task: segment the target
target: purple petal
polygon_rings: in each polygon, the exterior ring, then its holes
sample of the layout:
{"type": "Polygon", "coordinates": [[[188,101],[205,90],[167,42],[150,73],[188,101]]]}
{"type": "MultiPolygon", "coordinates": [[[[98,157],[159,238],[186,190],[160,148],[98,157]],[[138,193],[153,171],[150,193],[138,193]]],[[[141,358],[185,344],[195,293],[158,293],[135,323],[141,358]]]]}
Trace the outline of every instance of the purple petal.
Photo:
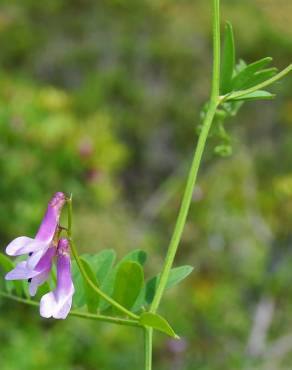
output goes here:
{"type": "Polygon", "coordinates": [[[51,270],[53,257],[56,253],[56,247],[50,247],[43,255],[35,267],[36,268],[32,268],[27,261],[23,261],[17,264],[17,265],[13,270],[6,274],[5,279],[8,280],[23,280],[32,279],[30,284],[29,291],[31,296],[35,295],[38,287],[47,279],[49,274],[51,270]]]}
{"type": "Polygon", "coordinates": [[[72,282],[71,271],[71,264],[69,252],[68,253],[69,245],[67,239],[60,239],[57,252],[57,285],[55,290],[43,296],[40,303],[40,312],[41,316],[47,318],[52,317],[56,319],[65,319],[70,311],[72,303],[72,297],[74,293],[74,287],[72,282]]]}
{"type": "Polygon", "coordinates": [[[35,240],[33,240],[18,250],[15,255],[21,255],[25,254],[36,253],[40,251],[45,250],[48,248],[48,244],[46,243],[35,240]]]}
{"type": "Polygon", "coordinates": [[[56,319],[65,319],[68,315],[70,311],[72,303],[72,297],[74,293],[74,288],[73,288],[71,293],[64,297],[63,298],[62,300],[58,300],[56,296],[55,291],[48,293],[42,297],[40,304],[40,315],[45,318],[49,318],[52,317],[56,319]]]}
{"type": "Polygon", "coordinates": [[[50,270],[46,270],[40,273],[36,276],[31,279],[29,287],[29,292],[30,296],[35,296],[36,293],[39,286],[43,284],[48,278],[50,273],[50,270]]]}
{"type": "Polygon", "coordinates": [[[33,253],[27,260],[27,264],[30,269],[35,269],[38,264],[44,255],[46,254],[49,247],[49,245],[44,245],[46,246],[42,249],[33,253]]]}
{"type": "Polygon", "coordinates": [[[34,242],[34,239],[24,236],[20,236],[22,237],[19,237],[10,242],[6,248],[6,254],[11,256],[15,256],[23,254],[22,251],[24,249],[33,242],[34,242]]]}
{"type": "Polygon", "coordinates": [[[39,229],[36,235],[35,239],[46,242],[51,242],[53,238],[59,221],[60,215],[62,208],[66,201],[66,197],[64,193],[58,191],[53,197],[50,201],[47,208],[46,212],[39,229]]]}
{"type": "MultiPolygon", "coordinates": [[[[59,221],[60,215],[62,208],[66,201],[66,197],[64,193],[58,192],[52,198],[48,205],[47,210],[39,229],[36,235],[35,239],[30,238],[25,236],[19,237],[15,239],[8,245],[6,249],[6,253],[11,256],[15,256],[19,255],[24,254],[34,253],[42,249],[47,249],[47,245],[50,244],[54,236],[59,221]]],[[[35,264],[35,259],[32,259],[32,263],[35,264]]]]}
{"type": "Polygon", "coordinates": [[[57,249],[53,246],[51,246],[45,253],[42,257],[38,263],[35,268],[35,270],[39,272],[43,272],[45,270],[51,270],[52,266],[52,262],[53,258],[56,254],[57,249]]]}
{"type": "Polygon", "coordinates": [[[38,263],[35,268],[35,270],[38,274],[32,278],[29,288],[29,292],[31,296],[35,295],[39,286],[41,285],[47,280],[51,270],[52,266],[53,257],[54,257],[56,252],[56,248],[54,247],[50,247],[47,251],[42,257],[38,263]]]}
{"type": "Polygon", "coordinates": [[[23,262],[18,263],[16,267],[12,270],[6,274],[5,279],[8,280],[26,280],[31,278],[37,275],[39,273],[38,272],[33,270],[27,266],[27,262],[25,261],[21,261],[23,262]]]}

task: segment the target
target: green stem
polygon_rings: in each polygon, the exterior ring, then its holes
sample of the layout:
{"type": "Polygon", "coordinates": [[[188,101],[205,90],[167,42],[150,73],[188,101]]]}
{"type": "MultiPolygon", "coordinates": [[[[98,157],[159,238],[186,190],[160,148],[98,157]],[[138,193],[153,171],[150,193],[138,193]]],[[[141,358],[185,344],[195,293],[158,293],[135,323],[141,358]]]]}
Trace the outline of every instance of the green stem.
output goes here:
{"type": "Polygon", "coordinates": [[[69,200],[68,198],[67,201],[67,207],[68,205],[67,212],[67,230],[68,236],[71,240],[72,236],[72,219],[73,215],[72,202],[72,198],[73,196],[71,192],[69,200]]]}
{"type": "Polygon", "coordinates": [[[218,102],[219,93],[220,85],[220,60],[221,56],[220,23],[220,0],[213,0],[213,68],[212,79],[211,98],[211,102],[218,102]]]}
{"type": "MultiPolygon", "coordinates": [[[[220,77],[220,51],[221,47],[220,38],[220,0],[213,0],[213,72],[211,93],[210,102],[206,116],[204,120],[202,128],[195,151],[193,159],[188,177],[184,194],[174,230],[168,249],[155,295],[152,303],[150,307],[150,312],[156,312],[158,308],[164,292],[169,276],[176,254],[182,235],[192,199],[193,192],[206,143],[208,136],[217,108],[220,103],[219,99],[220,77]]],[[[152,352],[153,330],[146,328],[145,331],[145,370],[152,370],[152,352]]]]}
{"type": "Polygon", "coordinates": [[[153,329],[151,328],[145,327],[144,330],[144,344],[145,362],[145,370],[151,370],[152,368],[152,345],[153,333],[153,329]]]}
{"type": "Polygon", "coordinates": [[[73,243],[72,234],[72,197],[67,201],[68,205],[68,234],[71,250],[80,271],[84,279],[89,286],[102,298],[113,306],[122,313],[125,314],[133,319],[138,320],[139,318],[140,317],[130,311],[110,297],[97,287],[91,280],[87,274],[80,259],[74,241],[73,243]]]}
{"type": "MultiPolygon", "coordinates": [[[[107,316],[88,313],[74,310],[71,310],[69,314],[71,316],[79,317],[81,318],[94,320],[106,322],[115,324],[136,327],[141,327],[141,326],[137,321],[133,320],[126,319],[107,316]]],[[[0,291],[0,296],[25,304],[37,307],[39,307],[39,303],[34,301],[16,296],[0,291]]]]}
{"type": "Polygon", "coordinates": [[[34,306],[39,306],[39,303],[35,301],[30,300],[32,299],[23,298],[7,293],[0,291],[0,296],[22,303],[23,303],[34,306]]]}
{"type": "Polygon", "coordinates": [[[221,102],[226,101],[246,95],[269,86],[274,83],[281,79],[291,72],[292,70],[292,64],[290,64],[290,65],[280,72],[271,78],[263,82],[248,89],[238,91],[221,97],[221,102]]]}
{"type": "Polygon", "coordinates": [[[204,120],[203,125],[196,148],[188,177],[185,190],[177,220],[171,240],[168,249],[158,286],[152,303],[150,309],[151,312],[155,312],[158,308],[165,289],[174,260],[182,235],[191,203],[194,186],[195,186],[198,172],[201,162],[203,153],[211,126],[219,103],[220,68],[220,13],[219,8],[220,4],[220,0],[213,0],[213,50],[214,54],[213,73],[211,95],[208,111],[204,120]]]}

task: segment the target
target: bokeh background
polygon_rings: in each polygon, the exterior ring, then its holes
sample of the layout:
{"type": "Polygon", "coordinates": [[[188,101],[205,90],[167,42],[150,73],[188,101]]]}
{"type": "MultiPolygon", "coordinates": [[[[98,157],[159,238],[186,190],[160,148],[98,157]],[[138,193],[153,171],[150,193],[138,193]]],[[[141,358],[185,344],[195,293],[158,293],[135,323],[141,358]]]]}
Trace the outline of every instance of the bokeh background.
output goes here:
{"type": "MultiPolygon", "coordinates": [[[[107,248],[116,248],[119,257],[137,247],[149,253],[146,269],[149,276],[159,271],[177,214],[186,175],[196,140],[201,107],[208,97],[211,67],[211,44],[210,1],[204,0],[24,0],[2,0],[0,6],[0,235],[1,249],[17,235],[34,235],[50,195],[56,191],[73,192],[75,213],[74,232],[80,251],[94,252],[107,248]]],[[[291,370],[292,355],[292,76],[272,89],[279,95],[275,102],[248,103],[237,118],[227,123],[227,130],[232,135],[233,151],[232,157],[222,158],[213,155],[212,139],[207,149],[176,264],[192,264],[196,269],[185,282],[165,295],[161,309],[183,339],[179,344],[159,334],[155,335],[155,370],[291,370]]],[[[143,369],[142,336],[134,330],[69,318],[62,323],[40,319],[36,309],[0,298],[0,370],[116,370],[143,369]]],[[[273,56],[275,65],[280,68],[290,63],[292,58],[292,5],[290,0],[224,0],[222,4],[222,19],[230,20],[234,24],[238,56],[250,62],[265,56],[273,56]]]]}

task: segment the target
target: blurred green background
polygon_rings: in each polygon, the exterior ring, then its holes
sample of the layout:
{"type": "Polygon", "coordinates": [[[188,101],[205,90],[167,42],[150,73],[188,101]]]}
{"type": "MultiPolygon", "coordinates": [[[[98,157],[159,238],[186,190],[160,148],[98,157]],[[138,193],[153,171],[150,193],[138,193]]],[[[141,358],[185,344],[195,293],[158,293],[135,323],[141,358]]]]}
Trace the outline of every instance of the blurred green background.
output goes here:
{"type": "MultiPolygon", "coordinates": [[[[196,140],[201,106],[208,97],[211,71],[211,44],[210,1],[204,0],[22,0],[2,0],[0,6],[0,225],[1,250],[17,235],[34,235],[48,200],[55,191],[74,192],[75,235],[80,251],[93,252],[106,248],[115,248],[120,257],[132,249],[141,248],[149,252],[146,269],[149,276],[159,271],[177,214],[186,175],[196,140]]],[[[161,309],[184,340],[176,344],[160,334],[155,335],[155,370],[291,370],[292,355],[292,77],[272,89],[279,95],[275,102],[250,103],[226,126],[233,139],[233,156],[224,159],[214,156],[212,140],[207,149],[176,264],[191,264],[196,268],[190,278],[165,296],[161,309]]],[[[142,335],[135,330],[69,318],[63,322],[40,319],[36,309],[0,298],[0,370],[116,370],[143,369],[142,335]]],[[[250,62],[265,56],[273,56],[275,65],[280,68],[290,63],[292,58],[292,5],[290,0],[224,0],[222,4],[222,17],[233,22],[239,56],[250,62]]]]}

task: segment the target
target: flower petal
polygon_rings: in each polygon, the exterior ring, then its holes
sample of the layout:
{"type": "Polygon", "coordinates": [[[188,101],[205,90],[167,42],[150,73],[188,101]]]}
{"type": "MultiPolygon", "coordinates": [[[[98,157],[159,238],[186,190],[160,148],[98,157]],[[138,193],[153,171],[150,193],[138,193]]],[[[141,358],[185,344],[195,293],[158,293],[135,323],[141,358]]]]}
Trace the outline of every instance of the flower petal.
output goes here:
{"type": "Polygon", "coordinates": [[[40,302],[40,315],[45,318],[54,317],[52,318],[59,319],[65,319],[69,313],[71,308],[72,302],[72,297],[74,293],[74,289],[72,285],[72,289],[70,293],[66,296],[62,297],[62,300],[58,299],[58,296],[55,291],[45,294],[42,298],[40,302]]]}
{"type": "Polygon", "coordinates": [[[47,318],[54,317],[57,304],[56,298],[54,292],[51,292],[46,294],[41,298],[40,305],[40,315],[45,318],[47,318]]]}
{"type": "Polygon", "coordinates": [[[59,221],[60,215],[62,208],[66,201],[66,197],[64,193],[58,192],[53,196],[48,205],[46,212],[39,229],[36,235],[35,239],[49,243],[51,242],[54,236],[59,221]]]}
{"type": "Polygon", "coordinates": [[[29,292],[30,296],[35,296],[36,293],[39,286],[43,284],[48,278],[50,272],[50,268],[49,270],[45,270],[37,275],[31,279],[31,281],[29,285],[29,292]]]}
{"type": "Polygon", "coordinates": [[[24,236],[20,236],[22,237],[19,237],[10,242],[6,248],[6,254],[12,256],[16,256],[22,254],[23,254],[22,251],[27,245],[31,244],[34,240],[34,239],[24,236]]]}
{"type": "Polygon", "coordinates": [[[38,274],[38,272],[33,270],[27,266],[27,265],[26,261],[21,261],[23,262],[18,263],[15,268],[6,274],[5,279],[8,280],[26,280],[32,278],[38,274]]]}
{"type": "Polygon", "coordinates": [[[39,272],[43,272],[45,270],[51,270],[53,257],[56,255],[56,247],[52,246],[51,245],[43,255],[39,261],[35,268],[35,270],[39,272]]]}
{"type": "Polygon", "coordinates": [[[56,292],[57,294],[59,299],[62,299],[62,297],[68,295],[66,294],[71,294],[72,288],[73,286],[71,274],[71,265],[70,256],[68,255],[60,255],[62,256],[58,256],[57,267],[57,283],[56,292]]]}
{"type": "Polygon", "coordinates": [[[44,244],[43,249],[37,251],[32,254],[27,260],[27,264],[29,268],[34,269],[35,269],[38,264],[42,258],[46,253],[50,245],[44,244]]]}
{"type": "Polygon", "coordinates": [[[41,258],[35,268],[35,270],[38,274],[34,277],[32,279],[29,286],[29,292],[31,296],[35,295],[39,286],[41,285],[47,280],[51,270],[52,266],[53,257],[54,257],[56,252],[56,248],[51,246],[41,258]]]}
{"type": "Polygon", "coordinates": [[[61,239],[59,242],[57,252],[57,284],[56,289],[52,292],[48,293],[42,297],[40,304],[40,313],[42,317],[52,317],[56,319],[65,319],[70,311],[72,303],[72,297],[74,293],[74,287],[72,282],[71,271],[71,262],[69,252],[69,244],[67,239],[61,239]]]}

